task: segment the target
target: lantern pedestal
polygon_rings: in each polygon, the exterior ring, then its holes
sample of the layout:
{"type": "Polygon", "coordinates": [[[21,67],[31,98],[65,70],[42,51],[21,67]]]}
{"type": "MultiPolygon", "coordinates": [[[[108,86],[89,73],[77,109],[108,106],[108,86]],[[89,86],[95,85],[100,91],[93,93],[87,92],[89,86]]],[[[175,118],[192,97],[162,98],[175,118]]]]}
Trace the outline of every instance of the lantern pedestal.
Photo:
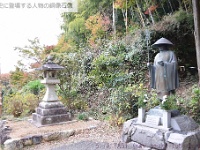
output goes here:
{"type": "Polygon", "coordinates": [[[36,112],[32,114],[32,123],[36,125],[38,127],[49,125],[59,124],[64,123],[68,121],[71,121],[72,119],[71,113],[68,112],[66,107],[58,100],[54,100],[56,101],[42,101],[36,109],[36,112]]]}
{"type": "Polygon", "coordinates": [[[33,123],[34,124],[38,127],[49,125],[51,125],[63,123],[69,121],[71,121],[71,115],[64,106],[61,102],[42,102],[38,105],[40,106],[36,108],[36,113],[33,113],[32,115],[33,121],[32,119],[33,123]]]}
{"type": "Polygon", "coordinates": [[[38,107],[36,109],[36,113],[33,113],[32,116],[33,120],[32,120],[34,124],[38,127],[49,125],[51,125],[63,123],[71,120],[71,115],[60,101],[59,101],[55,91],[55,85],[61,82],[57,79],[45,79],[40,82],[44,84],[45,84],[46,88],[47,89],[44,97],[42,102],[40,102],[38,107]]]}

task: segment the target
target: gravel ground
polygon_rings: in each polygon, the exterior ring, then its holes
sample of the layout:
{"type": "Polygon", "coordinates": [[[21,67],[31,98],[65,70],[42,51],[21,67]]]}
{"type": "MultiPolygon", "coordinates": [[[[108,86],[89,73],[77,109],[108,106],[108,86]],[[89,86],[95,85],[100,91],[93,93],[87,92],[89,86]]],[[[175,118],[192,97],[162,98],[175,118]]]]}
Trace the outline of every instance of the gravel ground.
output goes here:
{"type": "Polygon", "coordinates": [[[46,142],[41,144],[29,147],[24,148],[24,150],[69,150],[97,150],[110,149],[115,147],[116,149],[117,144],[119,144],[121,132],[121,128],[117,127],[112,127],[106,122],[100,122],[98,127],[95,129],[90,130],[70,137],[67,139],[65,139],[57,141],[46,142]]]}
{"type": "Polygon", "coordinates": [[[134,148],[134,147],[128,144],[122,143],[114,143],[102,142],[86,141],[82,141],[80,142],[75,143],[71,144],[68,144],[51,149],[54,150],[136,150],[136,149],[138,150],[138,148],[134,148]]]}
{"type": "Polygon", "coordinates": [[[9,136],[13,139],[16,138],[20,138],[25,137],[31,135],[39,135],[47,133],[56,132],[65,130],[76,129],[86,128],[92,126],[99,126],[97,125],[101,122],[97,120],[81,121],[73,121],[62,124],[50,126],[41,127],[39,128],[34,125],[27,120],[22,120],[20,121],[7,121],[6,126],[8,126],[11,128],[11,132],[9,136]]]}

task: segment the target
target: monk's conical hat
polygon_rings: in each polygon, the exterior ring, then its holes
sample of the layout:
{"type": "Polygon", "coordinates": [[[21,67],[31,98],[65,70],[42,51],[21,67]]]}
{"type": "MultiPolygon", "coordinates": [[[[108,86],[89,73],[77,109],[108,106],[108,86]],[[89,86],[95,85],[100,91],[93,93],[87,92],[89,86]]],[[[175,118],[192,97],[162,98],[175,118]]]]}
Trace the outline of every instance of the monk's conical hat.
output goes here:
{"type": "Polygon", "coordinates": [[[174,44],[167,39],[165,38],[161,38],[155,42],[152,46],[156,47],[160,45],[167,44],[168,45],[172,45],[174,44]]]}

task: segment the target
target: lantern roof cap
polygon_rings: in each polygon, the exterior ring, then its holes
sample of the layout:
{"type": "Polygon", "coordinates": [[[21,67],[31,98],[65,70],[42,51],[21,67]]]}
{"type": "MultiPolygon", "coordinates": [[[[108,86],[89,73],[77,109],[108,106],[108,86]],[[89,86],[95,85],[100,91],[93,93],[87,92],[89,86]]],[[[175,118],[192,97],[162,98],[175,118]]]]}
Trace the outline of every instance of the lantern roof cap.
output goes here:
{"type": "Polygon", "coordinates": [[[64,68],[64,67],[57,64],[53,62],[53,57],[52,56],[48,56],[47,58],[47,62],[39,68],[36,69],[39,70],[50,70],[48,71],[55,70],[63,70],[64,68]]]}

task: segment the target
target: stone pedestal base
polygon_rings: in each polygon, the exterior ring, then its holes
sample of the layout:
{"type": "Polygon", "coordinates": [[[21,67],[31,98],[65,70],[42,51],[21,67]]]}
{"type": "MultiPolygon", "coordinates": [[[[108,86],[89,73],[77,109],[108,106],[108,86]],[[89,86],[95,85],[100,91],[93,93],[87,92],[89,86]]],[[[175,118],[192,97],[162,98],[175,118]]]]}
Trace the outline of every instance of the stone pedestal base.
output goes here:
{"type": "Polygon", "coordinates": [[[33,113],[32,116],[33,119],[32,122],[34,124],[38,127],[49,125],[51,125],[63,123],[69,121],[71,121],[72,118],[71,115],[64,106],[61,102],[57,101],[55,102],[42,102],[38,105],[40,106],[36,108],[36,113],[33,113]]]}
{"type": "Polygon", "coordinates": [[[172,119],[175,119],[171,122],[172,128],[169,130],[164,130],[159,128],[153,127],[151,127],[146,124],[138,124],[137,118],[132,119],[125,122],[123,127],[122,136],[122,142],[129,143],[130,143],[134,142],[146,147],[155,149],[164,150],[197,150],[200,146],[200,129],[195,122],[189,119],[190,118],[184,115],[182,115],[174,118],[172,119]]]}

